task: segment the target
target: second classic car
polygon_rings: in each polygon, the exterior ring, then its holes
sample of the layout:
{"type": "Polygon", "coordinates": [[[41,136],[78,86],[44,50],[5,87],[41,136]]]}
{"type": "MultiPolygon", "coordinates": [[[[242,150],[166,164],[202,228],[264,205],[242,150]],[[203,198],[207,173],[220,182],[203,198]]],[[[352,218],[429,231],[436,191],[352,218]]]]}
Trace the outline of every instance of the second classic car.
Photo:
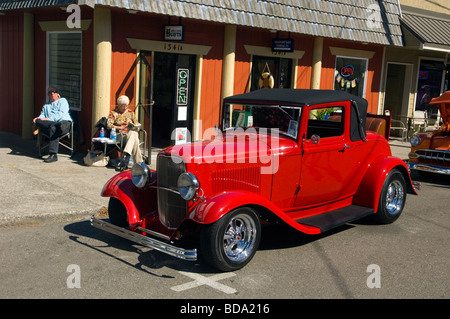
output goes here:
{"type": "Polygon", "coordinates": [[[284,223],[301,232],[312,235],[319,234],[338,226],[371,215],[380,223],[391,223],[398,219],[404,208],[407,193],[416,194],[405,162],[392,156],[388,142],[390,121],[387,117],[367,115],[367,100],[340,91],[285,89],[262,89],[224,99],[221,127],[209,130],[210,136],[205,140],[166,148],[158,154],[155,172],[143,164],[135,164],[131,170],[120,173],[107,182],[101,194],[109,198],[109,221],[92,216],[91,223],[96,227],[185,260],[197,260],[199,252],[207,263],[222,271],[231,271],[244,267],[257,251],[261,236],[261,220],[284,223]],[[188,236],[193,239],[193,247],[185,247],[181,239],[188,236]]]}
{"type": "Polygon", "coordinates": [[[419,172],[438,173],[436,174],[450,175],[450,91],[447,91],[440,96],[432,99],[430,104],[437,104],[443,121],[441,127],[437,130],[429,131],[416,134],[410,139],[411,147],[411,151],[408,156],[409,157],[408,166],[411,169],[419,172]]]}

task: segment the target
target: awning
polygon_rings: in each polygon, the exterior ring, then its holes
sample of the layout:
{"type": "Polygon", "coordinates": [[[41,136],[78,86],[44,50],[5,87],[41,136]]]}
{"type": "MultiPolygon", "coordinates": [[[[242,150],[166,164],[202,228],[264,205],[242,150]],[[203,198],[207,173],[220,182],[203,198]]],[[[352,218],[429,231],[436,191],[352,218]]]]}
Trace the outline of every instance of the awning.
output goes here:
{"type": "Polygon", "coordinates": [[[66,5],[70,3],[74,3],[91,7],[102,6],[125,9],[140,12],[153,13],[171,16],[209,21],[227,24],[245,26],[322,37],[348,40],[376,44],[402,46],[402,33],[400,23],[400,8],[397,0],[387,0],[383,1],[373,0],[358,1],[340,0],[327,1],[323,0],[279,0],[275,1],[233,0],[222,1],[212,0],[71,0],[32,0],[28,1],[5,0],[0,3],[0,11],[27,9],[42,7],[66,5]]]}
{"type": "Polygon", "coordinates": [[[450,52],[450,16],[404,6],[402,6],[402,14],[401,23],[405,33],[405,46],[414,47],[421,49],[448,52],[450,52]]]}

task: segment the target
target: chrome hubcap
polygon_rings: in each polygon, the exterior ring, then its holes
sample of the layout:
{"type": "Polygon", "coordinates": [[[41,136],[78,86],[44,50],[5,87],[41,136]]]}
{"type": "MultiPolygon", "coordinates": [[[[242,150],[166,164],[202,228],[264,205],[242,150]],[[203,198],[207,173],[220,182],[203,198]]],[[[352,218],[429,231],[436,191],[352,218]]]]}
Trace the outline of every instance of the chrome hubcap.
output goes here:
{"type": "Polygon", "coordinates": [[[223,243],[224,243],[223,249],[226,255],[231,261],[238,262],[243,260],[247,258],[251,253],[254,247],[256,236],[256,227],[255,223],[252,218],[246,215],[238,215],[231,219],[225,230],[223,243]]]}
{"type": "Polygon", "coordinates": [[[386,209],[391,215],[395,215],[401,211],[403,205],[404,197],[404,190],[402,184],[398,181],[396,180],[389,184],[389,186],[386,195],[386,206],[385,204],[386,209]]]}

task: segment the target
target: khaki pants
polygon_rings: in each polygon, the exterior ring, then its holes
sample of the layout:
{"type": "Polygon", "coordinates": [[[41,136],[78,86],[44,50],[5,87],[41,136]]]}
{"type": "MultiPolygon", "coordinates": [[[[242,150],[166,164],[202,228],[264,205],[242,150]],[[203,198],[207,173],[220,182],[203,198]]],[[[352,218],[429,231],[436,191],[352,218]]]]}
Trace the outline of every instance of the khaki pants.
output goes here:
{"type": "Polygon", "coordinates": [[[138,163],[143,162],[143,160],[139,145],[139,137],[138,132],[134,131],[128,131],[130,132],[126,133],[127,139],[126,146],[125,144],[124,152],[132,155],[134,163],[138,163]]]}

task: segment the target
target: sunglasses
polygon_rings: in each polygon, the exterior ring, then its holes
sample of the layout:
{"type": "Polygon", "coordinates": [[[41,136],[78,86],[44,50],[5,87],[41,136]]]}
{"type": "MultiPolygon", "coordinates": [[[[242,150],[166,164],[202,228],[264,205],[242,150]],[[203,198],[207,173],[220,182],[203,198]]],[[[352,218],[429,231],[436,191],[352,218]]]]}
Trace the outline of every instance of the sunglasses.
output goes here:
{"type": "Polygon", "coordinates": [[[55,93],[55,94],[59,92],[55,90],[50,90],[52,91],[48,91],[48,94],[52,94],[55,93]]]}

